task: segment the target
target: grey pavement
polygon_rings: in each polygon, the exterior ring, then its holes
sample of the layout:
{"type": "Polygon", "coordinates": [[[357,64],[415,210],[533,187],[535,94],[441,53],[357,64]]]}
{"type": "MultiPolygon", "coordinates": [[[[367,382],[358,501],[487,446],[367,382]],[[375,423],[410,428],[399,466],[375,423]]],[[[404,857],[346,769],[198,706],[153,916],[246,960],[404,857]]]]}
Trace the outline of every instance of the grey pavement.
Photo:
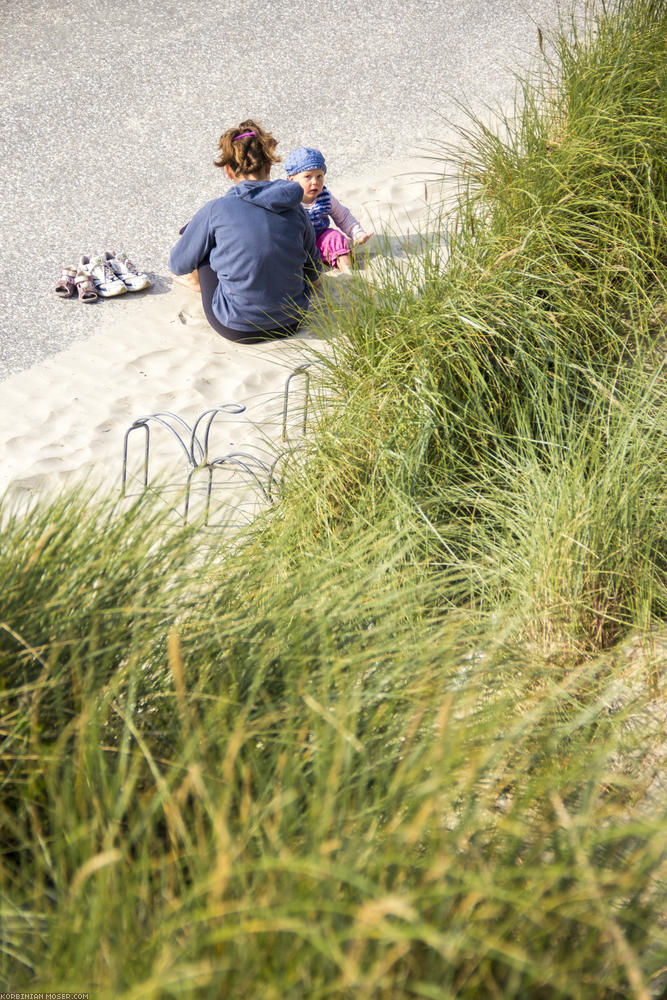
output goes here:
{"type": "Polygon", "coordinates": [[[299,0],[168,2],[149,0],[119,4],[89,0],[5,0],[0,15],[2,55],[0,111],[2,148],[0,244],[0,379],[22,370],[95,333],[110,310],[130,305],[106,300],[90,306],[56,297],[53,290],[61,266],[75,261],[80,254],[122,249],[155,279],[151,295],[168,291],[167,258],[177,230],[199,206],[226,190],[221,171],[211,165],[220,133],[244,117],[255,117],[277,137],[283,157],[295,145],[314,145],[325,151],[333,190],[336,176],[366,174],[387,161],[402,158],[443,130],[443,120],[457,114],[457,102],[504,104],[513,97],[512,68],[528,66],[537,54],[537,24],[545,32],[558,21],[557,0],[403,0],[394,4],[373,0],[299,0]]]}

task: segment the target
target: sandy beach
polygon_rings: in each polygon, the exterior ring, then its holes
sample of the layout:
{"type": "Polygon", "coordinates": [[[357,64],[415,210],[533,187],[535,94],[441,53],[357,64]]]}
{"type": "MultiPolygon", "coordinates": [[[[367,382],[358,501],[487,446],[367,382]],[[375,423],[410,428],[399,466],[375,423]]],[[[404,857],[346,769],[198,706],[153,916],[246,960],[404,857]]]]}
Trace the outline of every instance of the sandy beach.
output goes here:
{"type": "Polygon", "coordinates": [[[360,8],[347,0],[331,5],[309,2],[297,9],[278,0],[255,8],[206,2],[172,8],[153,2],[111,13],[85,0],[65,4],[23,1],[1,15],[6,51],[2,108],[6,169],[3,180],[0,344],[0,491],[28,499],[81,480],[118,487],[125,431],[138,416],[168,410],[191,423],[204,409],[234,403],[246,406],[244,417],[220,425],[220,449],[258,446],[279,432],[285,378],[303,360],[304,344],[317,346],[307,328],[294,341],[255,346],[229,345],[207,327],[197,297],[170,282],[166,261],[177,229],[202,203],[227,189],[211,163],[220,129],[251,113],[276,134],[283,157],[296,144],[322,147],[329,165],[328,185],[366,227],[404,233],[422,228],[439,189],[435,165],[423,156],[430,140],[449,136],[444,119],[457,116],[457,103],[512,106],[512,68],[526,68],[537,56],[537,25],[545,32],[559,17],[554,0],[516,3],[439,0],[426,5],[410,2],[391,12],[374,0],[360,8]],[[60,268],[79,254],[123,249],[152,279],[151,290],[88,306],[53,294],[60,268]],[[343,69],[344,83],[334,87],[326,80],[327,65],[343,69]]]}
{"type": "MultiPolygon", "coordinates": [[[[238,416],[224,413],[216,418],[210,446],[215,455],[241,452],[254,455],[269,466],[272,462],[271,445],[282,443],[285,388],[292,371],[312,360],[312,351],[327,352],[329,347],[305,325],[295,338],[256,345],[233,344],[216,335],[206,322],[198,295],[169,280],[165,271],[163,287],[99,302],[99,331],[4,381],[0,406],[0,491],[18,501],[55,493],[64,486],[82,483],[111,490],[120,488],[126,432],[138,417],[159,413],[173,414],[191,427],[202,413],[216,407],[245,408],[238,416]]],[[[367,229],[394,233],[396,247],[403,235],[428,229],[428,217],[443,192],[440,181],[415,183],[411,162],[407,161],[368,178],[359,178],[336,189],[367,229]]],[[[182,491],[190,467],[173,433],[153,421],[150,445],[150,483],[160,478],[169,490],[182,491]]],[[[133,496],[142,485],[144,437],[141,431],[128,438],[128,492],[133,496]]],[[[290,388],[288,422],[299,435],[305,385],[297,380],[290,388]]],[[[370,281],[385,252],[379,236],[364,266],[370,281]]],[[[325,290],[344,296],[345,280],[331,270],[323,277],[325,290]]],[[[187,431],[168,418],[183,439],[188,444],[187,431]]]]}

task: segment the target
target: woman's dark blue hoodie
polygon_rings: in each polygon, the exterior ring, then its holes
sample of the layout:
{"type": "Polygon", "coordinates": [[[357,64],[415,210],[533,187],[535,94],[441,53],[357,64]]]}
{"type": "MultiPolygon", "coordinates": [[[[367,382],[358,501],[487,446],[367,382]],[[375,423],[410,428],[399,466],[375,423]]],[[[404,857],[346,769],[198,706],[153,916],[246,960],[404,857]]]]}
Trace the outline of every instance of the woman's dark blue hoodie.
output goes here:
{"type": "Polygon", "coordinates": [[[211,266],[218,276],[218,286],[213,296],[212,311],[223,325],[238,331],[268,330],[295,323],[308,304],[310,287],[308,282],[317,280],[322,267],[312,225],[301,203],[304,191],[299,184],[287,180],[267,181],[244,180],[235,185],[223,196],[207,203],[195,214],[171,252],[168,266],[175,275],[189,274],[208,258],[211,266]]]}

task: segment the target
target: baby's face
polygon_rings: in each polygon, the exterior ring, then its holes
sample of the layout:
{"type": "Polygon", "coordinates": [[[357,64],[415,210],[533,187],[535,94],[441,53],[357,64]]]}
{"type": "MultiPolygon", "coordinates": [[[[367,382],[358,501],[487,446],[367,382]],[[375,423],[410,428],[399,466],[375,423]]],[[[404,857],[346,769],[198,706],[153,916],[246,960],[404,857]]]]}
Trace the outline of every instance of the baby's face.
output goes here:
{"type": "Polygon", "coordinates": [[[289,175],[289,179],[300,184],[304,191],[303,202],[310,205],[318,196],[321,192],[324,185],[324,171],[320,169],[303,171],[297,174],[289,175]]]}

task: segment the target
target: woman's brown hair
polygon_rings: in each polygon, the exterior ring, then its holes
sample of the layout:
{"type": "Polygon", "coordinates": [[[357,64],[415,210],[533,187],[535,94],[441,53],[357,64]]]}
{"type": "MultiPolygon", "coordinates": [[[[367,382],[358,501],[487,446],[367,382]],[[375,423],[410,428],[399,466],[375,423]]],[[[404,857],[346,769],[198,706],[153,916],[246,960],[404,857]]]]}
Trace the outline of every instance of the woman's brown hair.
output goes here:
{"type": "Polygon", "coordinates": [[[280,158],[274,152],[278,141],[253,120],[245,120],[237,127],[228,130],[221,135],[218,145],[219,153],[213,163],[219,167],[229,166],[235,176],[261,175],[274,164],[280,162],[280,158]]]}

